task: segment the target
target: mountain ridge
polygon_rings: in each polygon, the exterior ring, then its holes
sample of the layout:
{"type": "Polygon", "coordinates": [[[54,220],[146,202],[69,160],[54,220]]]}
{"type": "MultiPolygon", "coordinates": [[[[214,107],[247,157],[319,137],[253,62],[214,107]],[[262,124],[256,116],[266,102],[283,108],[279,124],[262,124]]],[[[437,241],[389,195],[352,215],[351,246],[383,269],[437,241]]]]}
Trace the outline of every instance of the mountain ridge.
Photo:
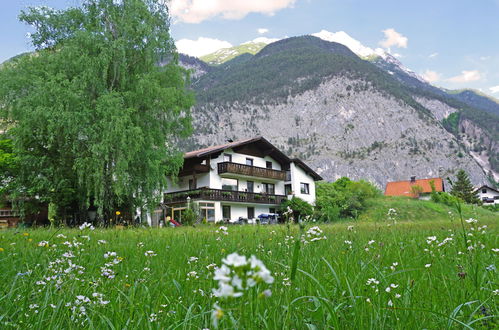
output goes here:
{"type": "MultiPolygon", "coordinates": [[[[451,175],[461,164],[471,170],[474,183],[486,183],[488,174],[483,171],[493,172],[488,156],[474,155],[470,148],[477,148],[476,136],[456,133],[442,121],[454,113],[460,113],[459,128],[487,135],[486,140],[496,146],[498,142],[490,132],[496,126],[486,127],[485,123],[477,124],[476,118],[465,117],[475,112],[496,122],[497,118],[478,109],[466,110],[470,106],[460,100],[452,99],[446,92],[434,87],[402,67],[399,61],[386,62],[392,66],[384,67],[371,59],[367,61],[360,58],[344,45],[333,43],[311,36],[303,36],[284,39],[266,46],[257,54],[239,59],[235,58],[225,66],[213,67],[213,71],[200,77],[193,86],[198,94],[198,105],[193,111],[197,133],[184,147],[204,146],[213,141],[222,142],[227,138],[239,138],[242,131],[253,132],[260,135],[266,135],[262,130],[266,121],[279,128],[284,137],[271,137],[286,151],[286,145],[297,146],[296,150],[290,150],[293,155],[302,157],[324,172],[329,180],[334,179],[337,173],[374,180],[380,187],[387,179],[404,179],[410,173],[451,175]],[[301,111],[292,105],[296,103],[310,104],[311,99],[303,101],[303,97],[316,98],[319,93],[325,103],[342,104],[356,108],[350,109],[315,105],[314,115],[319,117],[321,112],[335,111],[343,116],[356,117],[352,114],[362,110],[364,115],[377,112],[380,119],[389,120],[381,110],[389,104],[402,110],[407,117],[422,123],[413,128],[411,139],[404,137],[405,143],[412,144],[411,152],[397,177],[389,177],[391,173],[379,168],[380,158],[366,160],[383,149],[399,152],[404,152],[400,143],[392,136],[389,142],[380,137],[367,145],[357,138],[357,146],[333,141],[339,137],[323,129],[324,123],[318,122],[308,123],[317,126],[321,132],[304,137],[285,134],[294,125],[282,126],[278,118],[273,118],[272,112],[281,113],[298,121],[302,120],[306,115],[296,115],[301,111]],[[424,129],[437,131],[446,138],[447,147],[443,146],[436,136],[431,134],[425,139],[418,139],[416,130],[424,129]],[[346,170],[345,158],[364,165],[352,174],[346,170]],[[370,105],[368,95],[380,101],[368,110],[359,102],[359,98],[370,105]],[[433,161],[427,152],[437,150],[437,144],[442,150],[439,161],[433,161]],[[421,171],[408,165],[408,159],[416,160],[427,170],[421,171]],[[337,97],[320,94],[329,88],[339,93],[337,97]],[[321,147],[313,142],[321,139],[321,134],[326,137],[321,147]],[[336,142],[338,149],[334,154],[327,150],[335,147],[336,142]],[[373,173],[375,168],[385,176],[373,173]],[[347,86],[337,86],[339,80],[347,86]]],[[[371,131],[368,124],[357,118],[350,123],[342,123],[344,131],[355,130],[355,120],[367,131],[371,131]]],[[[404,136],[404,126],[399,125],[399,136],[404,136]]],[[[383,162],[393,168],[394,160],[383,162]]],[[[491,152],[496,149],[490,147],[484,148],[491,152]]]]}

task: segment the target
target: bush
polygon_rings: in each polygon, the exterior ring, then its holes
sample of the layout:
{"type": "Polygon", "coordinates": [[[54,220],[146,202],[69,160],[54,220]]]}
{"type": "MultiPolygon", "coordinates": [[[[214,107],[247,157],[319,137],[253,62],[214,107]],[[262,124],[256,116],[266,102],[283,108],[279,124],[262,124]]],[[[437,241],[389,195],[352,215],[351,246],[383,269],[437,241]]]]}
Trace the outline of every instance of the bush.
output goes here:
{"type": "Polygon", "coordinates": [[[370,183],[363,180],[357,181],[353,181],[346,177],[343,177],[332,183],[324,182],[318,182],[316,189],[317,194],[316,207],[316,211],[318,218],[324,221],[329,221],[336,220],[340,218],[356,218],[367,206],[367,200],[380,194],[377,188],[370,183]]]}
{"type": "Polygon", "coordinates": [[[198,215],[196,211],[192,208],[187,208],[186,210],[182,212],[182,217],[181,215],[182,220],[181,220],[183,225],[193,225],[198,219],[198,215]]]}
{"type": "Polygon", "coordinates": [[[307,216],[311,216],[313,213],[313,206],[304,200],[294,196],[290,199],[285,201],[281,204],[281,209],[283,212],[287,211],[288,207],[292,209],[293,211],[293,217],[296,221],[303,218],[307,216]]]}
{"type": "Polygon", "coordinates": [[[455,207],[455,205],[459,202],[463,203],[463,201],[457,197],[445,192],[435,192],[435,191],[431,193],[431,200],[436,203],[439,203],[444,204],[451,207],[455,207]]]}

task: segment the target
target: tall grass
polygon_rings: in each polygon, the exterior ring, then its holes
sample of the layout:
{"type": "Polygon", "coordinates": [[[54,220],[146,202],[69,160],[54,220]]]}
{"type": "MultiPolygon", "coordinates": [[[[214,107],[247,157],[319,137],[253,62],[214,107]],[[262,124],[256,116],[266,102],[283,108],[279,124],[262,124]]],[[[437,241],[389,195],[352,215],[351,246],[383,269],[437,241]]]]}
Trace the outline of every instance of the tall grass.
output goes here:
{"type": "Polygon", "coordinates": [[[295,243],[301,232],[297,226],[229,226],[227,236],[213,226],[154,229],[94,230],[43,229],[24,231],[7,230],[0,233],[0,328],[117,328],[214,329],[212,314],[215,303],[222,310],[218,328],[262,329],[312,329],[335,328],[339,329],[480,328],[497,328],[497,309],[498,289],[496,264],[498,249],[496,220],[477,219],[478,223],[463,221],[466,233],[463,238],[461,222],[449,220],[414,222],[383,220],[320,226],[327,240],[301,240],[295,273],[291,281],[295,243]],[[260,293],[269,285],[255,287],[240,298],[221,299],[210,295],[217,283],[213,280],[213,264],[220,266],[222,258],[233,252],[248,256],[255,255],[272,271],[275,281],[271,286],[272,296],[266,297],[260,293]],[[108,267],[114,272],[114,279],[103,276],[102,266],[115,259],[117,263],[108,267]],[[106,252],[116,252],[116,257],[103,258],[106,252]],[[74,257],[62,257],[71,250],[74,257]],[[45,246],[38,246],[41,241],[49,241],[45,246]],[[49,270],[61,268],[60,274],[49,270]],[[69,248],[64,242],[73,243],[69,248]],[[74,242],[83,244],[75,247],[74,242]]]}

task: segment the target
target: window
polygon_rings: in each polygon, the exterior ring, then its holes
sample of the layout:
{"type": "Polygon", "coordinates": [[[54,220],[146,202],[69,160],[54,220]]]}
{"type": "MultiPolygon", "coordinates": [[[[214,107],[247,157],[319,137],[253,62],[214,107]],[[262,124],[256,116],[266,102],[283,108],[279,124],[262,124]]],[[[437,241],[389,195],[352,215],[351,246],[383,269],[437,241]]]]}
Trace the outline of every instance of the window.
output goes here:
{"type": "Polygon", "coordinates": [[[181,208],[174,208],[173,211],[173,220],[174,220],[180,223],[182,222],[182,214],[185,210],[187,208],[183,207],[179,207],[181,208]]]}
{"type": "Polygon", "coordinates": [[[309,189],[309,184],[307,183],[300,183],[300,190],[301,194],[310,194],[309,189]]]}
{"type": "Polygon", "coordinates": [[[249,219],[253,219],[255,216],[255,208],[253,207],[248,207],[247,210],[247,218],[249,219]]]}
{"type": "Polygon", "coordinates": [[[274,208],[269,208],[269,213],[274,214],[276,213],[276,209],[274,208]]]}
{"type": "Polygon", "coordinates": [[[266,161],[266,168],[268,169],[272,169],[273,168],[272,163],[271,161],[266,161]]]}
{"type": "Polygon", "coordinates": [[[222,208],[222,216],[224,220],[230,220],[231,218],[231,207],[228,205],[223,205],[222,208]]]}
{"type": "Polygon", "coordinates": [[[232,162],[232,155],[230,154],[224,154],[224,162],[232,162]]]}
{"type": "Polygon", "coordinates": [[[275,185],[270,183],[262,183],[263,188],[263,192],[269,194],[275,194],[275,185]]]}
{"type": "Polygon", "coordinates": [[[291,195],[292,193],[292,185],[290,184],[285,184],[285,195],[291,195]]]}
{"type": "Polygon", "coordinates": [[[195,179],[190,179],[189,182],[189,189],[192,190],[197,188],[197,180],[195,179]]]}
{"type": "Polygon", "coordinates": [[[225,190],[230,190],[237,191],[238,189],[238,180],[236,179],[222,178],[222,189],[225,190]]]}
{"type": "Polygon", "coordinates": [[[247,192],[249,192],[253,193],[254,191],[254,182],[252,181],[247,181],[247,192]]]}
{"type": "Polygon", "coordinates": [[[213,203],[199,203],[201,217],[204,219],[205,219],[210,222],[214,222],[215,220],[215,204],[213,203]]]}
{"type": "Polygon", "coordinates": [[[253,166],[253,159],[251,158],[246,158],[246,165],[253,166]]]}
{"type": "Polygon", "coordinates": [[[482,189],[482,193],[487,193],[487,189],[483,188],[485,189],[482,189]]]}

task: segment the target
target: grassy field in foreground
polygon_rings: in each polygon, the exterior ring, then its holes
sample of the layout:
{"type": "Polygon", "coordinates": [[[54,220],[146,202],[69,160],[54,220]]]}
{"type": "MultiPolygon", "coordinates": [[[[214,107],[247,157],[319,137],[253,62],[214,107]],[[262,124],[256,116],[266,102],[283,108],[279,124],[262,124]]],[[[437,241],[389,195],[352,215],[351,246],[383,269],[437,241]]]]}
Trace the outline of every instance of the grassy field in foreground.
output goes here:
{"type": "MultiPolygon", "coordinates": [[[[467,242],[463,240],[463,229],[458,218],[454,215],[442,220],[408,221],[387,218],[353,223],[318,224],[326,239],[313,240],[313,234],[305,235],[300,245],[297,274],[292,282],[290,268],[300,231],[298,225],[252,226],[229,226],[226,233],[217,226],[185,227],[180,228],[115,230],[107,229],[36,229],[24,231],[0,231],[0,328],[117,328],[141,328],[202,329],[206,328],[271,329],[391,329],[498,328],[497,309],[498,289],[496,263],[498,251],[497,224],[493,218],[464,222],[467,242]],[[222,259],[234,252],[249,257],[254,254],[269,269],[274,279],[272,284],[261,282],[247,290],[240,297],[222,298],[211,295],[219,285],[213,278],[215,266],[221,267],[222,259]]],[[[317,224],[311,223],[304,228],[305,233],[317,224]]]]}

